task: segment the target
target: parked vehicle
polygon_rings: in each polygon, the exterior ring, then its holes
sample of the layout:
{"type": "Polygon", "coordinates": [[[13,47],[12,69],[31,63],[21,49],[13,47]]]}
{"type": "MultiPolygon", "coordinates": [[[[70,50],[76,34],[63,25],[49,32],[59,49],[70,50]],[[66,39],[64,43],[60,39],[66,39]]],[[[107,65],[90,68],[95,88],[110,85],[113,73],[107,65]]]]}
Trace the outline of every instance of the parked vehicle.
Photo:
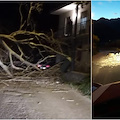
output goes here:
{"type": "Polygon", "coordinates": [[[55,65],[56,63],[56,56],[54,56],[50,57],[52,56],[49,57],[43,61],[42,62],[38,62],[37,65],[37,67],[44,70],[49,68],[55,65]]]}
{"type": "Polygon", "coordinates": [[[93,92],[98,89],[101,85],[102,84],[97,83],[93,83],[92,86],[92,92],[93,92]]]}
{"type": "Polygon", "coordinates": [[[119,94],[120,88],[120,81],[116,81],[118,82],[115,82],[103,85],[95,84],[94,85],[97,89],[93,91],[92,96],[92,101],[93,115],[93,119],[112,119],[110,118],[115,119],[120,119],[120,92],[119,94]]]}

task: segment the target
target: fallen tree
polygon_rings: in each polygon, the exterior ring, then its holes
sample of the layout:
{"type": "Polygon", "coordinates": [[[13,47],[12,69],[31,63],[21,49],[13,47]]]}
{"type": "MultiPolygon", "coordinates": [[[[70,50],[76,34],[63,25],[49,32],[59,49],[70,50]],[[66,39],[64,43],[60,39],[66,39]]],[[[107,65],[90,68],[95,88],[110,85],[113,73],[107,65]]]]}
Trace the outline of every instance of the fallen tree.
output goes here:
{"type": "MultiPolygon", "coordinates": [[[[29,75],[27,76],[34,75],[32,74],[36,72],[34,71],[39,71],[39,73],[43,72],[35,64],[30,61],[34,55],[32,57],[28,55],[26,55],[26,51],[23,48],[23,46],[27,48],[31,51],[34,49],[36,49],[39,53],[41,60],[42,61],[47,57],[52,54],[57,54],[61,55],[65,57],[69,60],[71,60],[71,58],[62,51],[61,45],[62,43],[58,40],[54,39],[53,31],[51,29],[51,36],[49,36],[43,33],[40,33],[36,32],[35,28],[35,24],[32,16],[32,12],[35,11],[39,13],[41,12],[42,8],[42,4],[38,2],[32,2],[28,3],[21,3],[19,8],[20,16],[21,17],[19,30],[15,31],[10,34],[0,34],[0,46],[2,46],[0,50],[1,53],[4,53],[2,52],[6,53],[6,55],[4,54],[1,56],[0,61],[0,65],[2,69],[6,72],[9,77],[14,77],[15,74],[17,77],[18,73],[20,74],[18,75],[29,75]],[[23,6],[27,5],[27,7],[28,14],[26,18],[23,14],[23,6]],[[21,66],[19,67],[15,65],[14,64],[14,60],[18,59],[21,63],[21,66]],[[9,61],[8,59],[6,63],[6,60],[1,58],[4,56],[5,59],[9,58],[9,61]],[[48,56],[44,55],[44,53],[49,53],[48,56]],[[16,74],[13,72],[15,69],[16,74]],[[26,67],[22,67],[23,64],[26,67]],[[18,72],[16,72],[16,71],[20,71],[18,72]]],[[[52,73],[53,73],[57,70],[53,70],[52,68],[48,71],[52,70],[51,74],[52,73]]],[[[53,67],[53,68],[57,69],[54,67],[53,67]]],[[[47,71],[46,74],[48,73],[47,71]]]]}

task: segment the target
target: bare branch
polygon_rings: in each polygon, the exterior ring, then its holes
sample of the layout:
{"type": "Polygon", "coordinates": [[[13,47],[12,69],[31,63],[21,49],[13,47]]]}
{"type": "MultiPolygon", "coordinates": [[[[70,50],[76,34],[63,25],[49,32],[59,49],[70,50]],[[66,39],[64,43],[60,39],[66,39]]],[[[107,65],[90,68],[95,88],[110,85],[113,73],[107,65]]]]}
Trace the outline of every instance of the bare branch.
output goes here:
{"type": "Polygon", "coordinates": [[[2,63],[1,59],[0,61],[0,65],[4,70],[10,77],[14,77],[13,76],[8,69],[8,67],[2,63]]]}
{"type": "Polygon", "coordinates": [[[33,64],[25,60],[11,49],[4,41],[3,42],[2,40],[3,44],[8,51],[22,62],[24,62],[26,65],[31,66],[36,69],[39,70],[36,66],[36,65],[33,64]]]}
{"type": "Polygon", "coordinates": [[[13,68],[17,70],[23,70],[23,68],[17,67],[13,64],[12,55],[10,51],[9,54],[10,61],[12,68],[13,68]]]}

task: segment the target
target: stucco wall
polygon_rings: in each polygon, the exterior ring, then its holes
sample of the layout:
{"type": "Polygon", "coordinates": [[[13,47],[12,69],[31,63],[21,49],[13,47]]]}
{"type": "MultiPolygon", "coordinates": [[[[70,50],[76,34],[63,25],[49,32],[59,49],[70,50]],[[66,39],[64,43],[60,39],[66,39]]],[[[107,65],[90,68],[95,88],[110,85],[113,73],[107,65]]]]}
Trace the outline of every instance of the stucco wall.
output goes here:
{"type": "MultiPolygon", "coordinates": [[[[60,14],[59,19],[59,34],[62,35],[64,34],[65,20],[65,18],[70,17],[73,23],[73,30],[74,32],[74,28],[76,16],[76,10],[74,9],[75,10],[71,10],[71,11],[60,14]]],[[[77,34],[79,34],[80,29],[80,25],[81,15],[82,12],[87,10],[88,14],[87,13],[88,17],[87,15],[87,20],[90,21],[90,15],[91,13],[90,4],[86,5],[84,5],[83,9],[80,4],[79,6],[78,13],[77,25],[78,24],[77,30],[77,34]]],[[[89,32],[89,30],[90,22],[87,22],[87,29],[86,27],[87,30],[85,31],[89,32]]]]}
{"type": "MultiPolygon", "coordinates": [[[[76,62],[75,67],[77,71],[82,72],[90,72],[90,37],[89,39],[90,35],[90,27],[91,21],[90,23],[91,13],[91,5],[90,4],[84,5],[82,9],[81,5],[79,5],[78,13],[77,28],[77,34],[81,34],[80,33],[80,29],[81,15],[82,12],[87,11],[87,25],[86,32],[84,32],[88,34],[84,34],[83,32],[83,35],[79,36],[80,35],[76,36],[78,37],[76,42],[78,42],[74,44],[76,44],[76,48],[80,46],[82,47],[80,48],[85,50],[81,51],[80,50],[80,60],[76,62]],[[83,36],[85,37],[82,37],[83,36]]],[[[74,10],[76,9],[72,10],[68,12],[60,14],[59,19],[59,33],[62,37],[64,35],[65,19],[65,18],[70,17],[73,22],[73,30],[72,30],[74,34],[74,31],[75,19],[75,14],[76,10],[74,10]]],[[[76,54],[78,51],[76,50],[75,56],[76,59],[79,55],[77,54],[76,54]]]]}

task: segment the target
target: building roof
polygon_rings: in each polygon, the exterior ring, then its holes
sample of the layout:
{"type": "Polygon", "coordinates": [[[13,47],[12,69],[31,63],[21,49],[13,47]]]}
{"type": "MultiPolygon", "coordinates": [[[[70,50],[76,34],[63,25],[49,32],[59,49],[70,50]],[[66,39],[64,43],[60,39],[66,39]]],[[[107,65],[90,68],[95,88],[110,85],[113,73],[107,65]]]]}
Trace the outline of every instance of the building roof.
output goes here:
{"type": "Polygon", "coordinates": [[[120,88],[120,81],[112,83],[109,84],[103,85],[102,85],[95,91],[93,93],[93,103],[95,104],[99,104],[104,102],[109,101],[113,99],[115,99],[119,97],[120,97],[120,92],[119,94],[120,88]]]}
{"type": "Polygon", "coordinates": [[[70,11],[76,8],[76,4],[74,3],[69,3],[65,5],[60,8],[55,10],[52,12],[50,13],[54,15],[59,15],[66,12],[70,11]]]}

